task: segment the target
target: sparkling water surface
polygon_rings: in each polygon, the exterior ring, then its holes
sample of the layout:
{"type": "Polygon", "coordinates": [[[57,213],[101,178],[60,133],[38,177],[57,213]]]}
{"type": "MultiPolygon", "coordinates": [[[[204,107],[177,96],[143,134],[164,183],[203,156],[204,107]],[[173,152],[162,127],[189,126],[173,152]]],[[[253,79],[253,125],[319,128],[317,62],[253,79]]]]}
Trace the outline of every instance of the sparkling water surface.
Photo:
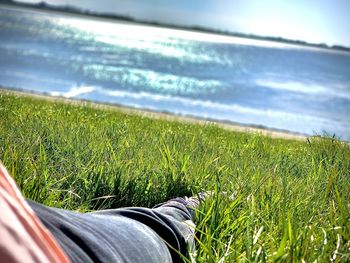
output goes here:
{"type": "Polygon", "coordinates": [[[14,88],[60,96],[104,102],[198,117],[266,127],[313,135],[326,132],[350,141],[350,53],[302,47],[285,44],[163,28],[58,14],[0,7],[0,86],[14,88]]]}

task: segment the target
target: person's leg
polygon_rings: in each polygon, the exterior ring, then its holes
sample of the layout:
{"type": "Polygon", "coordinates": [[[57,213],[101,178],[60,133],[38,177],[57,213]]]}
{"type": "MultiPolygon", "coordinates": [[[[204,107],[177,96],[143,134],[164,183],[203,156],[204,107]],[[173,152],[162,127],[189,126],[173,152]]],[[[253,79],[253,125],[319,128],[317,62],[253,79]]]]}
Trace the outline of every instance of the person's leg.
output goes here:
{"type": "Polygon", "coordinates": [[[184,237],[185,241],[189,247],[190,252],[194,252],[195,248],[194,240],[195,230],[195,211],[199,205],[200,196],[194,196],[189,198],[187,197],[179,197],[157,205],[153,209],[153,210],[163,214],[175,223],[181,234],[184,237]]]}
{"type": "Polygon", "coordinates": [[[121,262],[182,262],[183,258],[188,256],[188,245],[194,247],[194,225],[193,221],[194,217],[193,209],[198,205],[198,198],[195,197],[191,198],[177,198],[158,205],[152,209],[137,207],[124,208],[105,210],[82,214],[60,209],[51,208],[29,201],[30,205],[45,225],[51,232],[64,250],[74,262],[108,262],[112,261],[121,262]]]}
{"type": "Polygon", "coordinates": [[[188,197],[179,197],[157,205],[151,209],[139,207],[134,207],[114,209],[98,211],[89,213],[98,216],[102,215],[112,217],[118,215],[135,220],[151,228],[163,241],[167,246],[174,262],[181,262],[183,257],[188,257],[188,249],[193,252],[194,248],[194,232],[195,228],[194,219],[195,212],[193,211],[199,206],[199,199],[203,199],[203,196],[188,197]]]}
{"type": "MultiPolygon", "coordinates": [[[[48,228],[65,252],[70,258],[72,262],[158,262],[172,262],[172,258],[169,249],[158,234],[145,224],[126,216],[122,215],[122,211],[128,211],[128,209],[122,209],[119,214],[118,209],[106,210],[95,213],[78,213],[61,209],[51,208],[28,200],[28,202],[46,227],[48,228]]],[[[159,222],[160,230],[162,226],[164,233],[167,226],[159,222]]],[[[140,212],[140,216],[146,217],[148,213],[140,212]]],[[[150,216],[150,220],[155,220],[150,216]]]]}

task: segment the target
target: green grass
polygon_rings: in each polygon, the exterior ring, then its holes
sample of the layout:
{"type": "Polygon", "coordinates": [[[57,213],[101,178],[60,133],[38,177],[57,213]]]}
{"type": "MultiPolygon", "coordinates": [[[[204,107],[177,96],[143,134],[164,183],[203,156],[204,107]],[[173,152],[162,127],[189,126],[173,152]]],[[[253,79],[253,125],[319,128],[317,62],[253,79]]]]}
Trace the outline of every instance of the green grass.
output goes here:
{"type": "Polygon", "coordinates": [[[237,194],[233,202],[218,194],[203,204],[198,214],[197,230],[198,238],[197,262],[269,262],[274,261],[293,262],[350,262],[350,146],[332,138],[310,138],[306,142],[267,138],[257,134],[239,133],[222,130],[213,125],[203,126],[151,119],[110,110],[94,109],[88,105],[71,105],[0,93],[0,158],[14,177],[26,197],[51,206],[84,211],[125,206],[150,206],[176,196],[190,195],[205,190],[225,191],[237,194]]]}

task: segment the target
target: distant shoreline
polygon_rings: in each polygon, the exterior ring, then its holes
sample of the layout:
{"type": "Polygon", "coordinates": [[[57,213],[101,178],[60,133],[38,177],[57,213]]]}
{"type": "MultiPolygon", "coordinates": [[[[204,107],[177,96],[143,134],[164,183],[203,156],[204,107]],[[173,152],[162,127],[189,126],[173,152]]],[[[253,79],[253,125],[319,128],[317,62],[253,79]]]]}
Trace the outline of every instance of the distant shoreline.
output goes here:
{"type": "Polygon", "coordinates": [[[190,123],[192,124],[207,125],[213,124],[220,128],[231,131],[240,132],[257,133],[261,135],[273,138],[276,138],[292,140],[300,140],[304,141],[307,139],[307,135],[284,130],[280,130],[271,128],[252,125],[248,125],[237,123],[206,119],[190,116],[178,115],[166,112],[159,112],[146,109],[139,109],[121,105],[104,103],[99,103],[91,101],[71,98],[67,98],[59,96],[53,96],[31,92],[15,89],[8,89],[4,87],[0,87],[0,94],[11,94],[17,96],[25,96],[55,102],[66,103],[76,105],[84,105],[99,109],[105,110],[120,111],[124,113],[141,116],[153,119],[157,119],[190,123]]]}
{"type": "Polygon", "coordinates": [[[341,45],[334,45],[330,46],[323,43],[310,43],[305,41],[286,39],[281,37],[263,36],[234,32],[225,31],[209,28],[198,26],[183,26],[179,25],[155,22],[156,21],[149,21],[136,19],[131,17],[112,13],[98,13],[87,10],[83,10],[70,5],[62,6],[55,6],[47,4],[43,2],[35,4],[15,2],[11,0],[3,1],[5,0],[0,0],[0,6],[30,9],[34,11],[55,12],[68,15],[78,15],[86,18],[89,17],[96,19],[102,19],[122,23],[122,22],[126,23],[144,25],[152,26],[171,29],[191,31],[193,32],[215,34],[223,36],[243,38],[248,39],[262,41],[268,41],[295,46],[301,46],[307,48],[315,48],[323,50],[345,52],[350,54],[350,47],[346,47],[341,45]]]}

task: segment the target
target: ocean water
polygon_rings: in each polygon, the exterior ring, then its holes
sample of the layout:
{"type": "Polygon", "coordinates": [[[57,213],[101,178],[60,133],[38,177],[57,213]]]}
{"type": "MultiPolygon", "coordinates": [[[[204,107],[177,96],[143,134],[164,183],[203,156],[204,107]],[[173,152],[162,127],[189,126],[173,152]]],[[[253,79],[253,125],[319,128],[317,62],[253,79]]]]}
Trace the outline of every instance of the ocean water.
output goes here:
{"type": "Polygon", "coordinates": [[[350,141],[350,53],[303,47],[265,41],[261,41],[202,33],[162,28],[58,14],[0,7],[0,86],[60,96],[103,102],[197,117],[285,130],[311,135],[327,133],[350,141]]]}

